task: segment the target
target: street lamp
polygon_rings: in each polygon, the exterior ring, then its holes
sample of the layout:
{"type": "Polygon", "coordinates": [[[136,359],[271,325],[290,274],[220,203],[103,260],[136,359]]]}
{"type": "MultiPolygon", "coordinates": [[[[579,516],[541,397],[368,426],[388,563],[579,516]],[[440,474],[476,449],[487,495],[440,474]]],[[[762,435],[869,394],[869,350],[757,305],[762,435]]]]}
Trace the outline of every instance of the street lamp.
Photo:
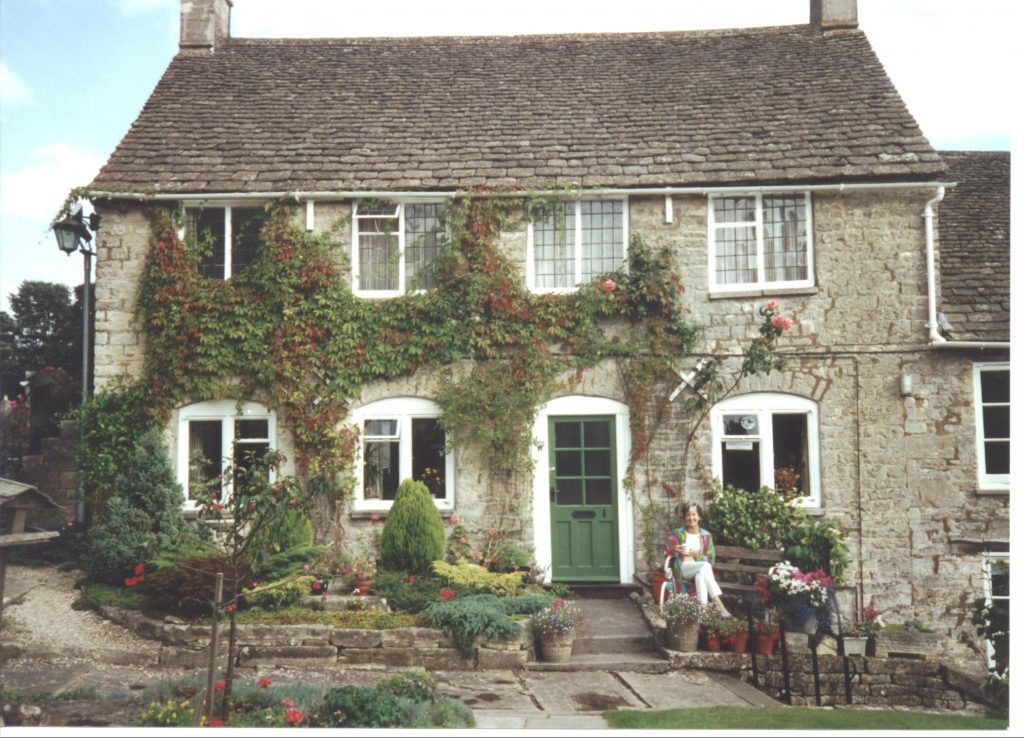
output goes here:
{"type": "Polygon", "coordinates": [[[99,227],[100,217],[97,213],[92,213],[88,218],[88,224],[79,204],[67,217],[52,225],[60,250],[70,255],[79,250],[84,256],[83,286],[82,351],[82,366],[81,391],[83,404],[88,398],[90,286],[91,286],[91,260],[96,252],[88,248],[92,238],[92,232],[97,231],[99,227]]]}

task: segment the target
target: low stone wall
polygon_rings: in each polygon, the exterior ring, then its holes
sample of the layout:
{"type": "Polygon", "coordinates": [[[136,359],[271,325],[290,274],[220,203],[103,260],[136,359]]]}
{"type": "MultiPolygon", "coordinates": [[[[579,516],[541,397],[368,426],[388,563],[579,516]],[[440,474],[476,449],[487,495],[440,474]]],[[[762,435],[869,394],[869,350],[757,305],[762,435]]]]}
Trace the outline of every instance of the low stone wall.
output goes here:
{"type": "MultiPolygon", "coordinates": [[[[333,666],[364,664],[401,667],[415,666],[439,670],[520,669],[534,656],[532,639],[525,628],[520,639],[504,642],[492,642],[481,639],[475,642],[472,656],[464,655],[444,632],[428,628],[411,627],[382,630],[338,628],[332,625],[239,625],[236,630],[239,665],[264,664],[302,666],[333,666]]],[[[212,626],[185,624],[172,617],[161,621],[146,617],[137,612],[104,606],[100,611],[104,617],[134,631],[139,636],[159,642],[159,664],[201,669],[207,665],[212,626]]],[[[218,652],[221,659],[227,655],[228,628],[222,626],[218,641],[218,652]]]]}

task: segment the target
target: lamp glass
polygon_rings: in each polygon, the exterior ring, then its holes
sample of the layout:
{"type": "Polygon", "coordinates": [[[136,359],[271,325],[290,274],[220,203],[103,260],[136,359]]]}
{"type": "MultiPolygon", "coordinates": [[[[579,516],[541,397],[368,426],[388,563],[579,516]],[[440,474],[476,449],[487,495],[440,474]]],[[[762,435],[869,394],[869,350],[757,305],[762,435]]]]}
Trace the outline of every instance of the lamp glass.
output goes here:
{"type": "Polygon", "coordinates": [[[54,230],[60,250],[68,254],[70,254],[77,250],[80,234],[77,227],[70,227],[63,222],[54,226],[54,230]]]}

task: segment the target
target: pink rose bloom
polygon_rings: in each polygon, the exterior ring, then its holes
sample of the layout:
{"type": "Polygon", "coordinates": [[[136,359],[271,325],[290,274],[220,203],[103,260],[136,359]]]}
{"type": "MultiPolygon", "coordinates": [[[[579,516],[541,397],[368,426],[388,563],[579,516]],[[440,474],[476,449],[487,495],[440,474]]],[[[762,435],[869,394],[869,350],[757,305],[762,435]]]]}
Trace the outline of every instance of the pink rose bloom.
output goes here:
{"type": "Polygon", "coordinates": [[[370,517],[371,522],[377,522],[381,519],[380,518],[379,514],[373,513],[370,517]]]}
{"type": "Polygon", "coordinates": [[[783,330],[787,330],[792,327],[792,321],[788,318],[780,314],[774,316],[771,321],[773,325],[783,330]]]}
{"type": "Polygon", "coordinates": [[[606,292],[610,292],[616,289],[616,283],[610,279],[605,279],[601,286],[602,290],[606,292]]]}
{"type": "Polygon", "coordinates": [[[455,515],[453,515],[449,518],[449,522],[453,525],[457,525],[459,522],[459,517],[455,515]]]}
{"type": "Polygon", "coordinates": [[[775,310],[779,307],[777,301],[773,300],[769,300],[767,304],[766,303],[766,308],[769,310],[775,310]]]}

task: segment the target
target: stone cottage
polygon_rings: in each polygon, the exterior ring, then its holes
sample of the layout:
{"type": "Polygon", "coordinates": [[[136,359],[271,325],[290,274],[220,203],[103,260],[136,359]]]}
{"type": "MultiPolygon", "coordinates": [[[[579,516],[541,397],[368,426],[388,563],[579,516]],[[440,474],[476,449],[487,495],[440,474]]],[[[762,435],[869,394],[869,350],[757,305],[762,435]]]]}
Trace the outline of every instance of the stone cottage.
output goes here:
{"type": "MultiPolygon", "coordinates": [[[[182,0],[180,51],[88,192],[104,218],[97,245],[96,384],[101,388],[141,379],[205,350],[211,368],[220,348],[183,333],[180,346],[158,342],[137,309],[152,254],[176,239],[156,226],[153,209],[170,212],[179,238],[206,237],[190,285],[215,286],[240,322],[231,344],[246,343],[247,304],[230,291],[260,260],[264,205],[287,202],[298,230],[334,242],[339,283],[308,282],[307,294],[341,290],[348,309],[387,319],[396,304],[441,304],[445,283],[427,268],[444,253],[445,208],[470,191],[547,200],[546,216],[503,219],[495,241],[522,287],[543,306],[561,296],[620,288],[604,276],[622,268],[637,240],[669,253],[689,317],[706,328],[677,365],[641,463],[632,465],[638,423],[615,361],[606,358],[560,373],[530,412],[532,465],[498,474],[478,450],[446,434],[438,399],[467,358],[440,367],[425,358],[404,370],[345,388],[334,425],[355,429],[346,447],[352,499],[317,521],[319,529],[351,530],[388,511],[399,479],[425,478],[443,515],[520,539],[552,580],[630,582],[648,572],[641,491],[706,501],[712,477],[746,488],[774,484],[780,470],[796,479],[807,511],[838,521],[848,533],[853,561],[846,578],[861,603],[872,597],[892,620],[916,618],[955,639],[969,633],[970,603],[986,592],[986,572],[1009,548],[1008,154],[937,153],[920,131],[858,26],[855,1],[812,0],[807,25],[694,32],[393,39],[242,39],[230,37],[231,0],[182,0]],[[786,367],[746,379],[698,423],[688,444],[687,384],[711,356],[734,368],[771,300],[795,321],[778,343],[786,367]]],[[[179,480],[188,489],[191,474],[214,475],[242,449],[279,448],[295,463],[302,457],[303,411],[328,396],[314,393],[287,409],[238,365],[220,368],[221,393],[175,396],[167,428],[179,480]],[[201,451],[205,467],[189,463],[201,451]]],[[[339,387],[331,362],[368,363],[362,348],[301,368],[303,386],[339,387]]],[[[211,303],[189,300],[186,286],[172,303],[150,310],[151,321],[202,319],[211,303]]],[[[284,338],[246,349],[255,363],[276,350],[270,372],[295,358],[284,338]]],[[[294,311],[282,324],[305,319],[305,339],[321,347],[341,339],[294,311]]],[[[375,334],[400,351],[411,330],[375,334]]],[[[489,312],[454,328],[478,336],[489,312]]]]}

